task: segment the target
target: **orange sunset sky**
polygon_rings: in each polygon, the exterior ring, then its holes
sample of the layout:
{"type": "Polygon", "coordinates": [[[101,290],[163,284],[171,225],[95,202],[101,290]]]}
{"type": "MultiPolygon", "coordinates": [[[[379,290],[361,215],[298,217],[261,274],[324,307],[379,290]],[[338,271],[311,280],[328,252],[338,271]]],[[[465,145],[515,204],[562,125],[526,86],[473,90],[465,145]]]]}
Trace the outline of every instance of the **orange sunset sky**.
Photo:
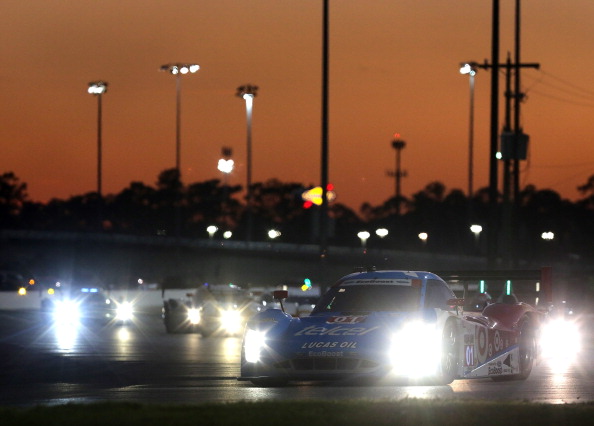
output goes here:
{"type": "MultiPolygon", "coordinates": [[[[43,202],[94,191],[97,186],[97,101],[86,92],[89,81],[106,80],[110,88],[103,98],[103,194],[118,193],[134,180],[154,185],[161,171],[175,166],[175,77],[157,70],[161,65],[173,62],[196,62],[202,67],[197,74],[182,77],[181,177],[186,184],[222,177],[216,167],[223,146],[232,147],[236,166],[229,183],[246,185],[246,121],[244,101],[234,96],[238,86],[248,83],[260,86],[253,109],[253,182],[277,178],[284,182],[320,184],[322,0],[3,0],[0,18],[0,153],[0,172],[12,171],[27,185],[30,199],[43,202]]],[[[394,179],[386,175],[396,167],[391,135],[398,131],[407,143],[401,162],[408,175],[402,182],[403,195],[408,197],[434,181],[466,191],[468,176],[469,77],[458,74],[460,62],[472,60],[480,62],[491,58],[491,0],[330,0],[330,27],[329,181],[335,184],[338,200],[357,211],[363,202],[378,205],[394,195],[394,179]]],[[[521,186],[533,184],[540,189],[553,189],[571,201],[581,198],[576,188],[594,174],[594,2],[590,0],[523,0],[522,5],[522,62],[539,62],[541,70],[525,69],[521,80],[528,99],[522,105],[522,126],[530,138],[529,160],[522,162],[521,186]]],[[[490,71],[480,70],[475,79],[475,190],[488,185],[490,71]]],[[[513,48],[514,0],[501,0],[501,62],[513,48]]],[[[503,94],[505,78],[501,75],[500,88],[503,94]]]]}

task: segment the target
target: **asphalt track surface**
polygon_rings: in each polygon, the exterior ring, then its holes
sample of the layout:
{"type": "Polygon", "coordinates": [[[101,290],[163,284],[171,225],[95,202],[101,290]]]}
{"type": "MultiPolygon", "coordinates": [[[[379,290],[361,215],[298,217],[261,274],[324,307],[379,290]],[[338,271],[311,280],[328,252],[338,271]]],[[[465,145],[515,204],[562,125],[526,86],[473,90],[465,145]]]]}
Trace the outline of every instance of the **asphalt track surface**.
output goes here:
{"type": "Polygon", "coordinates": [[[594,401],[594,375],[593,371],[594,345],[588,340],[572,362],[565,360],[555,365],[545,360],[535,367],[527,381],[494,382],[489,379],[473,380],[458,380],[447,386],[409,386],[393,384],[367,385],[338,385],[330,383],[298,383],[279,388],[260,388],[238,381],[241,339],[237,337],[203,337],[193,334],[167,335],[158,314],[147,314],[137,317],[134,323],[124,326],[88,324],[78,330],[53,328],[37,311],[0,311],[0,406],[25,406],[108,401],[137,402],[151,404],[285,400],[353,399],[396,400],[407,398],[522,400],[555,404],[594,401]]]}

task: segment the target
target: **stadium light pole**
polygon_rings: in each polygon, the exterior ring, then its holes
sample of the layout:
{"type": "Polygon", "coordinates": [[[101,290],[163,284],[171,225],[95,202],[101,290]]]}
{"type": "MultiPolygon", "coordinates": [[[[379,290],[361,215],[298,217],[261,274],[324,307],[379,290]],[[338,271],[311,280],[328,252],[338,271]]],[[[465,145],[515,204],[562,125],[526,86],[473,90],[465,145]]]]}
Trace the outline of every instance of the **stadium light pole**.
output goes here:
{"type": "Polygon", "coordinates": [[[181,176],[181,77],[184,75],[196,73],[200,69],[199,65],[191,63],[173,63],[162,65],[159,70],[161,71],[168,72],[176,77],[176,166],[179,176],[181,176]]]}
{"type": "Polygon", "coordinates": [[[103,81],[98,81],[94,82],[89,82],[87,92],[97,97],[98,103],[97,132],[97,192],[101,197],[102,193],[102,96],[107,90],[108,83],[103,81]]]}
{"type": "Polygon", "coordinates": [[[252,160],[252,121],[253,101],[257,93],[258,86],[247,84],[237,88],[236,96],[237,96],[245,100],[247,130],[246,134],[247,154],[246,196],[247,214],[247,218],[246,241],[249,243],[252,237],[252,160]]]}
{"type": "Polygon", "coordinates": [[[475,77],[478,67],[476,63],[469,62],[467,63],[461,64],[460,71],[461,74],[469,76],[470,102],[469,109],[469,114],[468,155],[468,197],[471,198],[473,194],[473,161],[474,139],[474,93],[475,77]]]}

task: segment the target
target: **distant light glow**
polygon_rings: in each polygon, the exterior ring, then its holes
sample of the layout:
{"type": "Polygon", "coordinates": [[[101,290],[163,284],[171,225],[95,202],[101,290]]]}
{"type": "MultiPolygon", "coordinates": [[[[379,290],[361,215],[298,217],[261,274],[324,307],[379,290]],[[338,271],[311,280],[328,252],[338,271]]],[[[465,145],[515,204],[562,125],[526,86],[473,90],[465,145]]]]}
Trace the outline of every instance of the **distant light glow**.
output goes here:
{"type": "Polygon", "coordinates": [[[375,231],[376,235],[380,237],[381,238],[383,238],[387,236],[389,232],[386,228],[380,228],[375,231]]]}
{"type": "Polygon", "coordinates": [[[108,83],[103,81],[96,81],[98,82],[93,82],[89,83],[88,88],[88,93],[91,94],[96,95],[100,95],[106,92],[107,90],[108,83]]]}
{"type": "Polygon", "coordinates": [[[207,232],[211,238],[212,238],[214,234],[218,231],[218,227],[214,225],[211,225],[206,228],[207,232]]]}
{"type": "Polygon", "coordinates": [[[281,232],[277,230],[273,229],[272,229],[268,231],[268,237],[271,239],[275,239],[281,236],[281,232]]]}
{"type": "Polygon", "coordinates": [[[234,161],[231,159],[225,160],[227,159],[219,159],[218,162],[218,167],[217,165],[218,170],[224,173],[228,174],[232,172],[234,167],[234,161]]]}
{"type": "Polygon", "coordinates": [[[370,237],[370,233],[367,231],[362,231],[357,234],[357,236],[362,240],[366,240],[370,237]]]}
{"type": "MultiPolygon", "coordinates": [[[[302,194],[302,198],[304,201],[304,207],[306,208],[311,207],[312,204],[318,205],[318,206],[322,204],[322,186],[318,186],[305,191],[302,194]]],[[[335,185],[329,183],[327,186],[326,196],[329,203],[336,199],[336,194],[333,190],[335,185]]]]}
{"type": "Polygon", "coordinates": [[[165,71],[170,73],[174,75],[182,74],[183,75],[190,73],[196,73],[201,67],[197,64],[175,63],[171,64],[166,64],[161,66],[159,71],[165,71]]]}
{"type": "Polygon", "coordinates": [[[464,75],[468,73],[471,77],[472,76],[476,75],[476,68],[471,65],[472,64],[466,63],[460,69],[460,73],[464,75]]]}

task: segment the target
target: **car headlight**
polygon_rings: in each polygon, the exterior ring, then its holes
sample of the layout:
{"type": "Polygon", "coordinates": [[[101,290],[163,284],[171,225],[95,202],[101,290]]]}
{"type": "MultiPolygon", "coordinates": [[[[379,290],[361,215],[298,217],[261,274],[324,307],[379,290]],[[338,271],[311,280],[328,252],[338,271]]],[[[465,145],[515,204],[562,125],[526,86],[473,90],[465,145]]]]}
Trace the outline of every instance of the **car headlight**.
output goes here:
{"type": "Polygon", "coordinates": [[[541,334],[541,345],[543,356],[551,358],[571,358],[580,351],[581,342],[580,333],[576,322],[560,319],[549,321],[543,328],[541,334]]]}
{"type": "Polygon", "coordinates": [[[236,333],[240,331],[242,326],[241,315],[239,311],[230,309],[232,310],[225,310],[221,311],[221,325],[222,329],[230,333],[236,333]]]}
{"type": "Polygon", "coordinates": [[[67,322],[72,323],[78,322],[80,318],[80,312],[79,305],[75,301],[71,300],[62,300],[56,302],[54,307],[53,316],[55,321],[63,323],[67,322]]]}
{"type": "Polygon", "coordinates": [[[394,334],[391,342],[389,356],[395,374],[416,377],[433,374],[441,356],[440,338],[440,334],[437,330],[435,324],[428,324],[421,321],[414,321],[403,324],[400,330],[394,334]]]}
{"type": "Polygon", "coordinates": [[[244,341],[244,346],[245,360],[250,363],[256,363],[260,360],[260,356],[261,352],[264,347],[265,343],[265,332],[255,330],[251,329],[247,329],[245,334],[244,341]]]}
{"type": "Polygon", "coordinates": [[[133,315],[133,307],[132,303],[128,302],[124,302],[119,304],[118,303],[116,310],[116,320],[121,321],[128,321],[132,319],[133,315]]]}
{"type": "Polygon", "coordinates": [[[199,309],[195,308],[189,308],[187,312],[188,322],[189,320],[190,324],[195,325],[199,324],[201,320],[201,314],[199,309]]]}

